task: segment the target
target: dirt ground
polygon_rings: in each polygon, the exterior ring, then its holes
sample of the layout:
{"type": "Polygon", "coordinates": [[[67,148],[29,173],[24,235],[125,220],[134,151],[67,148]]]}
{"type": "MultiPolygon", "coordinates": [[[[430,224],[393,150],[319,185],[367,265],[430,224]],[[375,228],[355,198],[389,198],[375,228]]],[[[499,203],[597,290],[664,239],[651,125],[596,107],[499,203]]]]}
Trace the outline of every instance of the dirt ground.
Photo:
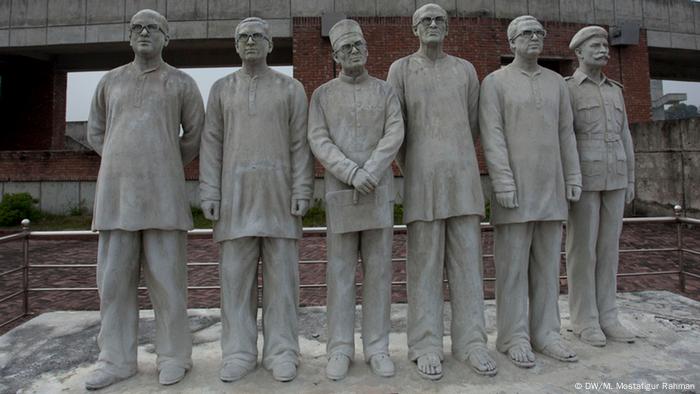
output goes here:
{"type": "MultiPolygon", "coordinates": [[[[29,269],[29,285],[31,289],[95,287],[95,268],[40,268],[42,264],[68,265],[75,264],[96,264],[97,237],[86,237],[74,239],[30,239],[29,252],[31,264],[37,266],[29,269]]],[[[314,262],[326,259],[325,236],[305,236],[300,243],[300,306],[326,305],[325,275],[325,262],[314,262]]],[[[61,310],[99,310],[99,300],[96,290],[69,291],[61,290],[30,290],[28,298],[30,310],[33,314],[61,310]]],[[[676,248],[676,224],[626,224],[621,239],[621,249],[676,248]]],[[[669,290],[700,301],[700,280],[687,277],[685,292],[680,291],[678,274],[623,277],[618,278],[618,291],[623,292],[645,290],[669,290]]],[[[678,271],[678,252],[643,252],[621,253],[619,273],[678,271]]],[[[190,263],[215,263],[218,259],[217,245],[208,237],[191,237],[188,242],[188,258],[190,263]]],[[[481,233],[484,257],[484,296],[488,299],[494,298],[494,283],[487,278],[494,278],[493,252],[492,231],[486,230],[481,233]]],[[[405,264],[406,232],[397,232],[394,237],[393,250],[393,278],[394,282],[405,282],[405,264]]],[[[208,266],[189,266],[188,286],[218,286],[218,265],[208,266]]],[[[22,265],[22,242],[0,243],[0,274],[22,265]]],[[[189,295],[189,307],[219,307],[219,291],[215,289],[190,289],[189,295]]],[[[22,289],[22,271],[0,277],[0,300],[22,289]]],[[[22,313],[23,297],[19,295],[0,304],[0,324],[22,313]]],[[[686,248],[700,251],[700,228],[683,226],[683,241],[686,248]]],[[[685,253],[684,260],[686,271],[700,273],[700,256],[685,253]]],[[[406,303],[406,288],[404,284],[398,283],[392,286],[392,302],[397,303],[406,303]]],[[[139,293],[142,308],[150,308],[147,291],[142,289],[139,293]]],[[[29,318],[24,318],[0,329],[1,334],[29,318]]],[[[566,280],[561,279],[561,293],[567,293],[566,280]]],[[[358,268],[357,281],[362,282],[362,271],[358,268]]],[[[358,286],[357,301],[361,303],[361,288],[358,286]]],[[[565,276],[565,264],[562,258],[561,273],[565,276]]]]}

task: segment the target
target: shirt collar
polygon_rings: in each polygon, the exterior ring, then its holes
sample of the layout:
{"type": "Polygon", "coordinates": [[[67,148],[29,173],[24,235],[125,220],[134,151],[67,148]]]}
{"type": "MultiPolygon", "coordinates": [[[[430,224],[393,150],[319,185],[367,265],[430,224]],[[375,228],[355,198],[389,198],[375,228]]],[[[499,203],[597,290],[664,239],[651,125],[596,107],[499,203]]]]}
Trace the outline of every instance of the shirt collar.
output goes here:
{"type": "Polygon", "coordinates": [[[588,77],[588,75],[581,71],[580,68],[577,68],[573,75],[573,78],[577,85],[581,85],[585,80],[589,80],[590,82],[600,86],[601,85],[605,83],[611,84],[610,83],[608,79],[605,74],[602,74],[602,78],[600,82],[601,83],[597,83],[588,77]]]}
{"type": "Polygon", "coordinates": [[[515,66],[511,63],[507,66],[507,67],[511,69],[516,70],[522,74],[528,77],[534,77],[540,75],[542,72],[542,67],[538,65],[536,70],[531,74],[520,68],[515,66]]]}
{"type": "Polygon", "coordinates": [[[351,77],[341,72],[339,78],[344,82],[351,84],[356,84],[361,83],[367,80],[369,76],[367,70],[364,70],[362,74],[356,77],[351,77]]]}
{"type": "Polygon", "coordinates": [[[142,75],[145,74],[158,70],[165,62],[164,61],[160,61],[156,66],[146,69],[142,71],[139,70],[135,63],[135,61],[132,61],[132,67],[135,71],[137,73],[142,75]]]}

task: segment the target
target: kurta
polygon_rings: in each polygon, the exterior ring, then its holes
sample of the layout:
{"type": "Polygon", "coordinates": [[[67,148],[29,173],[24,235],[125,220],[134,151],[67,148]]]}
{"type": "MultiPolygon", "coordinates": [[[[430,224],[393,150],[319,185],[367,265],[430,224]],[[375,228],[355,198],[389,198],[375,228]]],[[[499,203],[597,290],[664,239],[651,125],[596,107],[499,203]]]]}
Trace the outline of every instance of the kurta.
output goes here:
{"type": "Polygon", "coordinates": [[[102,158],[97,181],[92,230],[121,230],[134,231],[147,229],[182,230],[192,229],[192,218],[186,190],[183,166],[195,158],[199,150],[200,137],[204,122],[204,110],[201,96],[194,80],[185,73],[163,63],[152,69],[140,72],[133,62],[110,71],[99,82],[92,102],[87,129],[88,142],[102,158]]]}
{"type": "Polygon", "coordinates": [[[574,119],[574,126],[583,180],[583,191],[615,190],[627,188],[628,183],[634,183],[634,151],[620,84],[604,76],[599,84],[587,77],[585,73],[577,69],[572,76],[566,78],[571,97],[574,119]]]}
{"type": "Polygon", "coordinates": [[[491,204],[491,224],[521,223],[532,221],[551,221],[566,220],[568,209],[565,185],[581,185],[581,176],[573,128],[573,120],[568,89],[565,80],[553,71],[540,67],[531,75],[511,64],[488,75],[482,83],[479,111],[482,143],[494,192],[516,191],[519,207],[510,209],[502,207],[496,203],[491,204]]]}
{"type": "Polygon", "coordinates": [[[306,137],[307,99],[303,87],[299,81],[270,69],[253,78],[242,69],[217,81],[211,90],[207,107],[206,125],[202,138],[202,146],[200,154],[200,200],[220,201],[220,218],[214,226],[214,239],[218,242],[247,236],[290,238],[298,239],[302,236],[301,218],[291,214],[292,199],[311,199],[313,190],[313,161],[306,137]]]}
{"type": "Polygon", "coordinates": [[[309,142],[315,156],[326,169],[325,178],[326,193],[341,190],[353,189],[351,182],[354,175],[359,168],[363,168],[379,181],[379,187],[386,186],[392,201],[386,201],[386,209],[391,209],[394,197],[394,179],[391,166],[404,138],[404,127],[399,100],[390,85],[386,82],[370,76],[366,72],[357,78],[352,78],[343,74],[319,87],[313,94],[310,106],[308,134],[309,142]]]}
{"type": "Polygon", "coordinates": [[[429,221],[464,215],[484,215],[484,204],[479,171],[474,145],[478,130],[479,81],[473,65],[467,61],[450,55],[443,56],[433,61],[419,54],[413,54],[396,61],[389,70],[388,80],[395,89],[400,100],[406,125],[406,136],[397,160],[404,176],[404,222],[429,221]]]}

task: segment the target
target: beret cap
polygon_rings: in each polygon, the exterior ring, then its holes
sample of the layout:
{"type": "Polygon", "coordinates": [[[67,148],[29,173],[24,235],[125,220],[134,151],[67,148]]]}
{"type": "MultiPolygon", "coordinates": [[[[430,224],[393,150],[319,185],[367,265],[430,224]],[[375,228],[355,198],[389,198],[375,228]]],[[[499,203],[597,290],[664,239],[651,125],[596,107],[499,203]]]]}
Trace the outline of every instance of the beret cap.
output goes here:
{"type": "Polygon", "coordinates": [[[588,26],[579,30],[573,37],[570,42],[569,47],[572,51],[582,44],[587,40],[592,37],[597,36],[601,36],[607,39],[608,37],[608,32],[603,28],[599,26],[588,26]]]}

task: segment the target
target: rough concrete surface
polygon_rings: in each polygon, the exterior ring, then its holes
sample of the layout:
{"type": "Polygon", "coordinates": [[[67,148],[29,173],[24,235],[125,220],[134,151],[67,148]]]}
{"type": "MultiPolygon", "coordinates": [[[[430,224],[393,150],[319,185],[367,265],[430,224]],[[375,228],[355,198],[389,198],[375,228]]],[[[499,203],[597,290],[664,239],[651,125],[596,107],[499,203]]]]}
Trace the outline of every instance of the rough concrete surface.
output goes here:
{"type": "MultiPolygon", "coordinates": [[[[639,337],[635,344],[610,343],[604,348],[590,347],[576,340],[570,330],[567,296],[560,297],[563,336],[578,354],[580,362],[571,364],[561,363],[538,353],[536,367],[528,370],[517,368],[502,354],[496,354],[493,348],[495,337],[495,309],[493,301],[486,302],[486,316],[489,346],[499,364],[499,374],[492,378],[477,376],[464,364],[455,360],[449,353],[449,331],[445,338],[445,376],[435,383],[418,377],[414,365],[407,361],[405,327],[406,305],[392,304],[391,354],[397,365],[397,375],[392,378],[374,377],[362,359],[359,337],[356,333],[356,358],[346,379],[340,382],[330,382],[325,377],[325,309],[321,307],[302,308],[300,312],[300,341],[302,356],[298,378],[290,383],[278,383],[261,367],[239,382],[224,384],[218,378],[220,358],[219,340],[221,328],[218,309],[190,309],[190,326],[194,334],[194,367],[183,381],[174,386],[165,387],[158,384],[153,349],[153,311],[142,311],[139,338],[139,371],[133,378],[100,391],[100,393],[143,393],[166,392],[176,393],[263,392],[308,393],[386,393],[391,392],[414,393],[434,392],[451,393],[476,392],[485,393],[646,392],[696,392],[700,383],[700,303],[664,290],[617,294],[623,323],[635,330],[639,337]],[[663,383],[692,385],[668,390],[663,383]]],[[[44,314],[0,337],[0,392],[43,393],[84,392],[84,382],[98,351],[95,340],[99,325],[99,314],[95,312],[53,312],[44,314]]],[[[445,307],[445,317],[449,317],[449,308],[445,307]]],[[[359,331],[359,316],[355,324],[359,331]]]]}

